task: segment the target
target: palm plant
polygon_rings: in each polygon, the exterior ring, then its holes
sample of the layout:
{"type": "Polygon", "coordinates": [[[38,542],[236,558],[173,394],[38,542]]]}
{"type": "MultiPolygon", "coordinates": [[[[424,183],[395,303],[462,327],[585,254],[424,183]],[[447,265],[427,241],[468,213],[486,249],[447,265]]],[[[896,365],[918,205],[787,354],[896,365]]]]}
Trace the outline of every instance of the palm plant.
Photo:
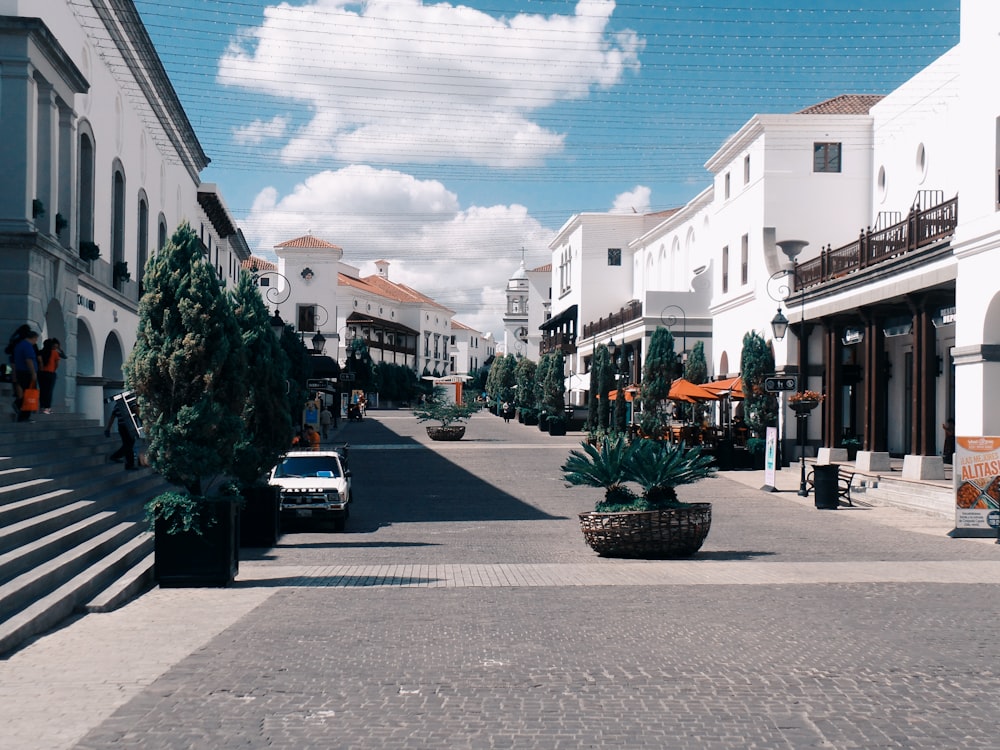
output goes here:
{"type": "Polygon", "coordinates": [[[647,510],[656,510],[680,507],[686,505],[678,500],[675,487],[694,483],[715,474],[712,457],[702,455],[700,445],[687,449],[683,442],[679,444],[657,440],[638,440],[633,443],[628,459],[629,477],[640,485],[643,491],[641,501],[647,510]]]}
{"type": "Polygon", "coordinates": [[[605,435],[596,446],[586,443],[582,444],[582,451],[572,450],[569,457],[561,468],[567,481],[570,485],[603,488],[605,492],[603,501],[597,503],[596,509],[599,513],[630,509],[638,499],[635,494],[626,484],[629,478],[629,464],[630,446],[622,434],[605,435]]]}

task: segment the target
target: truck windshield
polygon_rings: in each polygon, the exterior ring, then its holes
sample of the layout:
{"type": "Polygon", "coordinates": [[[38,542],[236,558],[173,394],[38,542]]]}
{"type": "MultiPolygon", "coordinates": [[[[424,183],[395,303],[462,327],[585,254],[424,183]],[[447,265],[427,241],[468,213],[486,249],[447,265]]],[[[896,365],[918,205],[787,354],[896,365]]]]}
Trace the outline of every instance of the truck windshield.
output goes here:
{"type": "Polygon", "coordinates": [[[285,459],[275,468],[275,478],[312,477],[338,478],[342,475],[339,462],[336,457],[322,456],[314,457],[289,457],[285,459]]]}

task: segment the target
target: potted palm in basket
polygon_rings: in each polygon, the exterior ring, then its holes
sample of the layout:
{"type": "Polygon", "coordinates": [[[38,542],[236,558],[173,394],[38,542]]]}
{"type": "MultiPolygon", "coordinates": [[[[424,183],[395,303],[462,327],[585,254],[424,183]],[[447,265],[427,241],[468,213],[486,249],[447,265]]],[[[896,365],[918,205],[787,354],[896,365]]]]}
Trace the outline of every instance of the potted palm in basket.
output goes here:
{"type": "Polygon", "coordinates": [[[714,475],[713,458],[701,455],[700,447],[687,448],[682,444],[646,439],[629,441],[619,434],[603,437],[597,445],[583,443],[582,450],[574,450],[562,467],[565,479],[572,485],[603,488],[606,492],[593,511],[580,514],[581,527],[587,544],[601,556],[652,559],[687,557],[698,551],[706,538],[711,524],[711,503],[685,503],[678,498],[676,488],[714,475]],[[639,495],[631,488],[630,482],[640,488],[639,495]]]}

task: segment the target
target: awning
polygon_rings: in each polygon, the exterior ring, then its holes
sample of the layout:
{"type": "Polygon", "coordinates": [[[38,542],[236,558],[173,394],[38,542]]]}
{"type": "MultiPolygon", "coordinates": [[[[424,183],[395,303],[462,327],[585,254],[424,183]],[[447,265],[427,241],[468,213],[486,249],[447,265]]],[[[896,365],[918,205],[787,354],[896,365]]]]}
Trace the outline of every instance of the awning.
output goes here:
{"type": "Polygon", "coordinates": [[[560,328],[565,324],[571,322],[575,325],[577,314],[578,306],[574,304],[541,324],[539,330],[551,331],[560,328]]]}
{"type": "Polygon", "coordinates": [[[589,374],[577,374],[575,373],[565,379],[565,387],[567,391],[589,391],[590,382],[590,378],[589,374]]]}
{"type": "Polygon", "coordinates": [[[668,395],[668,399],[676,401],[695,402],[714,400],[718,400],[719,397],[715,394],[701,386],[693,383],[683,378],[677,378],[671,385],[668,395]]]}
{"type": "Polygon", "coordinates": [[[742,388],[742,381],[740,376],[730,378],[703,384],[701,387],[715,394],[719,397],[728,396],[734,399],[742,399],[744,396],[742,388]]]}

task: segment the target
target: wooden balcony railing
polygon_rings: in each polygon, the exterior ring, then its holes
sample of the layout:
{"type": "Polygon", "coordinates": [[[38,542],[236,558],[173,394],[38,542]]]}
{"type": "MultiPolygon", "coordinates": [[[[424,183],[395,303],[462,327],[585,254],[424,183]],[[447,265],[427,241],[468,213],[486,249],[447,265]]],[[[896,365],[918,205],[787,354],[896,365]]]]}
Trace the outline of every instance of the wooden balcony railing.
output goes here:
{"type": "Polygon", "coordinates": [[[608,318],[600,318],[596,321],[588,323],[583,326],[583,338],[591,338],[607,331],[612,331],[629,322],[642,318],[642,303],[638,300],[632,300],[626,306],[621,308],[618,312],[609,314],[608,318]]]}
{"type": "Polygon", "coordinates": [[[863,230],[857,240],[839,248],[822,250],[818,257],[797,265],[795,271],[801,288],[813,286],[884,262],[932,245],[953,234],[957,225],[958,201],[954,198],[923,210],[913,209],[903,221],[878,231],[863,230]]]}
{"type": "Polygon", "coordinates": [[[540,355],[557,351],[561,351],[565,354],[571,354],[576,352],[576,337],[572,334],[557,331],[543,336],[539,344],[539,351],[540,355]]]}

